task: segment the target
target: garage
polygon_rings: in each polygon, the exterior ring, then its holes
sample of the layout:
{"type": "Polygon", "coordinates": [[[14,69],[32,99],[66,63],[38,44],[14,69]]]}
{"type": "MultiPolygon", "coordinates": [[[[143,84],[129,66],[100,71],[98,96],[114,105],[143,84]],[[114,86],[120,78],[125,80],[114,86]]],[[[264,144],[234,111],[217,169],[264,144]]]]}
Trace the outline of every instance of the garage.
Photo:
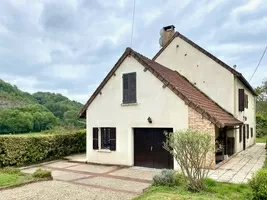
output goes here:
{"type": "Polygon", "coordinates": [[[172,128],[134,128],[134,164],[135,166],[139,166],[153,168],[166,168],[173,169],[173,156],[169,154],[169,152],[165,150],[162,146],[163,146],[163,142],[167,139],[164,133],[165,131],[169,133],[174,131],[173,130],[172,128]]]}

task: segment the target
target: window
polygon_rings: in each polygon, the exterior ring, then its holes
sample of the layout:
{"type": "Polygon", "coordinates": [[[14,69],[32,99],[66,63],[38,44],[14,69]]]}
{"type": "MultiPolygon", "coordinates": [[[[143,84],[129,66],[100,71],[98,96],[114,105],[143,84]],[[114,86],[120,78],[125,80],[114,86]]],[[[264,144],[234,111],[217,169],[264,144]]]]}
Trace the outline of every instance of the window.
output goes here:
{"type": "Polygon", "coordinates": [[[251,130],[251,137],[253,137],[253,128],[249,129],[251,130]]]}
{"type": "Polygon", "coordinates": [[[133,73],[123,74],[123,104],[135,103],[137,102],[136,95],[136,74],[134,71],[133,73]]]}
{"type": "Polygon", "coordinates": [[[249,124],[246,124],[247,137],[248,140],[249,138],[249,124]]]}
{"type": "Polygon", "coordinates": [[[239,142],[242,142],[242,125],[240,125],[239,128],[239,142]]]}
{"type": "Polygon", "coordinates": [[[108,149],[114,151],[116,150],[116,128],[112,128],[107,127],[103,128],[93,128],[93,149],[99,149],[99,143],[101,148],[102,149],[108,149]],[[99,136],[98,135],[100,129],[100,141],[98,140],[99,136]]]}

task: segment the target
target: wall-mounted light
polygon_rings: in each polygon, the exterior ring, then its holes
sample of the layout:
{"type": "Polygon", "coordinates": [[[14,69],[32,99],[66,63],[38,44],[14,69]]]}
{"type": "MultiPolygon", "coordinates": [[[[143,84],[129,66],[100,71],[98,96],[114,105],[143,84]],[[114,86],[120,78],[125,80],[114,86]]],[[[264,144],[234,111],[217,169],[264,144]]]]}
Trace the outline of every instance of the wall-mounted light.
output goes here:
{"type": "Polygon", "coordinates": [[[148,117],[147,120],[151,125],[152,121],[151,117],[148,117]]]}

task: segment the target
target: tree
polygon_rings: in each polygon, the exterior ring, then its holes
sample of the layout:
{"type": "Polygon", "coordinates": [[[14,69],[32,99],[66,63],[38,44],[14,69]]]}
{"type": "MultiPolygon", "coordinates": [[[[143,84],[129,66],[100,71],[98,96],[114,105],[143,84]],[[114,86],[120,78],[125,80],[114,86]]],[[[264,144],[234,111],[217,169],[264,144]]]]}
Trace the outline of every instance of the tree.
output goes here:
{"type": "Polygon", "coordinates": [[[211,139],[211,136],[205,133],[190,129],[183,131],[179,131],[170,134],[166,134],[166,140],[163,147],[172,154],[180,167],[184,176],[188,179],[188,186],[190,190],[197,191],[201,191],[204,187],[204,178],[206,178],[210,168],[213,161],[208,159],[208,153],[214,153],[214,146],[211,139]]]}

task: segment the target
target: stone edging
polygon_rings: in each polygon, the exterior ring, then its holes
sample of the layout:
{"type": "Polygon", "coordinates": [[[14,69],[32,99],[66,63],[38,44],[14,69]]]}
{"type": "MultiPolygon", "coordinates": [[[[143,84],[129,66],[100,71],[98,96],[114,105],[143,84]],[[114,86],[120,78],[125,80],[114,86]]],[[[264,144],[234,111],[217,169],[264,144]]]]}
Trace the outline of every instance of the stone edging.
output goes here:
{"type": "Polygon", "coordinates": [[[40,179],[32,180],[21,183],[16,184],[8,186],[4,186],[0,187],[0,191],[5,190],[12,189],[18,187],[24,186],[30,184],[38,182],[47,181],[54,180],[50,178],[46,178],[44,179],[40,179]]]}

